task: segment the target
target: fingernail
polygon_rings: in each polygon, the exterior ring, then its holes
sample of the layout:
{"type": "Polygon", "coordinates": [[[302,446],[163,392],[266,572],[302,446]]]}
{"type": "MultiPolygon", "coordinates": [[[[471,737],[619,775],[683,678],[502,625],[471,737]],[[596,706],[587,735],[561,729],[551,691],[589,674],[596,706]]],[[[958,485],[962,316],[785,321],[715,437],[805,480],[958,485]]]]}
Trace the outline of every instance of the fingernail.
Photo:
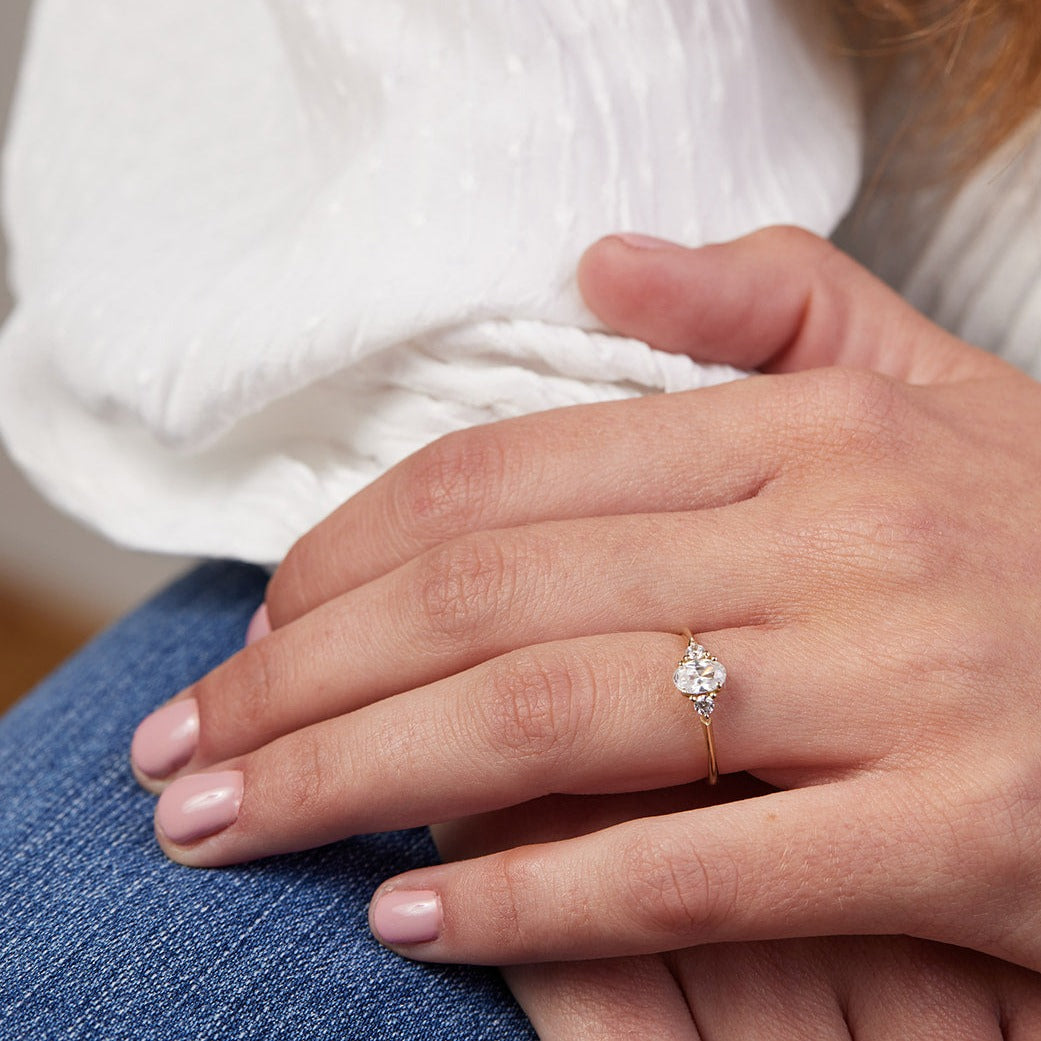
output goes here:
{"type": "Polygon", "coordinates": [[[172,841],[179,844],[186,844],[217,833],[236,821],[241,803],[243,790],[243,775],[241,771],[224,771],[191,775],[177,779],[164,790],[157,804],[155,819],[159,830],[172,841]]]}
{"type": "Polygon", "coordinates": [[[372,927],[378,939],[390,945],[430,942],[438,938],[441,926],[441,910],[439,896],[433,891],[393,890],[377,897],[372,909],[371,920],[372,927]]]}
{"type": "Polygon", "coordinates": [[[193,755],[197,745],[199,726],[197,701],[193,698],[184,698],[167,704],[149,715],[140,723],[133,737],[131,748],[131,760],[140,772],[151,778],[157,779],[165,777],[186,764],[193,755]]]}
{"type": "Polygon", "coordinates": [[[271,626],[267,604],[263,602],[253,615],[246,631],[245,641],[246,647],[271,633],[271,626]]]}
{"type": "Polygon", "coordinates": [[[627,233],[617,233],[613,237],[633,248],[644,250],[660,250],[681,248],[678,244],[667,240],[639,233],[627,233]]]}

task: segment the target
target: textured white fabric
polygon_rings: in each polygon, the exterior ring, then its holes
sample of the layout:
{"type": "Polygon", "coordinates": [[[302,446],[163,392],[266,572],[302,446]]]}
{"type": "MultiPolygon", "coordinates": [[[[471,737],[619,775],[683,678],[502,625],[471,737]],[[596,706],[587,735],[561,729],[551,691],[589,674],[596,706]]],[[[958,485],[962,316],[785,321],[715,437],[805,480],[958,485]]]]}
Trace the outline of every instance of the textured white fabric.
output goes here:
{"type": "MultiPolygon", "coordinates": [[[[934,138],[916,135],[906,93],[895,86],[873,107],[865,132],[865,168],[873,172],[871,185],[833,237],[838,245],[889,283],[922,312],[959,337],[999,355],[1036,378],[1041,378],[1041,113],[1037,113],[964,180],[949,176],[964,143],[955,138],[939,149],[934,138]]],[[[901,81],[913,83],[914,73],[909,69],[901,81]]]]}
{"type": "Polygon", "coordinates": [[[18,307],[0,336],[0,428],[13,454],[54,501],[119,540],[140,547],[272,561],[334,506],[409,452],[450,429],[536,409],[697,386],[735,375],[597,332],[574,287],[574,265],[584,247],[611,229],[639,229],[696,245],[781,221],[829,234],[853,197],[859,176],[860,128],[850,74],[821,27],[795,0],[211,0],[38,0],[5,156],[5,211],[18,307]]]}
{"type": "Polygon", "coordinates": [[[1041,378],[1041,119],[1035,117],[989,159],[956,192],[929,187],[907,196],[897,193],[868,202],[862,223],[854,222],[842,244],[874,268],[917,307],[947,329],[970,342],[1002,356],[1036,378],[1041,378]]]}

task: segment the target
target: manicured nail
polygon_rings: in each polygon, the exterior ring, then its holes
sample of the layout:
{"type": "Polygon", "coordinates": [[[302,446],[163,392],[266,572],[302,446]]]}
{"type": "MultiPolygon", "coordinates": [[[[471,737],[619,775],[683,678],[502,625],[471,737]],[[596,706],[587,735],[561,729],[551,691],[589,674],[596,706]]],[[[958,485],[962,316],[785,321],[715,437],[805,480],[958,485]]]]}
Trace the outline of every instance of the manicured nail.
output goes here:
{"type": "Polygon", "coordinates": [[[193,698],[185,698],[168,703],[145,718],[139,725],[132,740],[131,753],[132,762],[140,772],[153,779],[159,779],[167,776],[187,763],[194,753],[198,739],[199,724],[197,701],[193,698]]]}
{"type": "Polygon", "coordinates": [[[667,240],[639,233],[627,233],[618,233],[613,236],[630,247],[643,250],[660,250],[681,248],[678,244],[667,240]]]}
{"type": "Polygon", "coordinates": [[[439,896],[433,891],[392,890],[377,897],[372,910],[371,919],[372,927],[378,939],[387,944],[393,945],[429,942],[438,938],[441,926],[441,910],[439,896]]]}
{"type": "Polygon", "coordinates": [[[267,606],[264,602],[253,615],[246,631],[245,642],[247,646],[268,635],[271,631],[271,625],[267,606]]]}
{"type": "Polygon", "coordinates": [[[157,804],[155,819],[159,830],[172,841],[179,844],[186,844],[214,834],[234,823],[237,818],[243,794],[243,775],[241,771],[224,771],[191,775],[177,779],[164,790],[157,804]]]}

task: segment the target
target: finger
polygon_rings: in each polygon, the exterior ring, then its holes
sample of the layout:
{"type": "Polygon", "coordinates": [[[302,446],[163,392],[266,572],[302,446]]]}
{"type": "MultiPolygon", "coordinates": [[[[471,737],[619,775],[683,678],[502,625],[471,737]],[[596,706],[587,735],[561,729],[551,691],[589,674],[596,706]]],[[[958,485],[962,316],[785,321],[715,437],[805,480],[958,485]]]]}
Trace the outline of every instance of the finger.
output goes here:
{"type": "MultiPolygon", "coordinates": [[[[702,1041],[677,976],[657,955],[634,958],[508,966],[502,970],[507,983],[543,1041],[620,1041],[648,1037],[692,1041],[702,1041]]],[[[719,790],[699,784],[643,792],[591,797],[551,796],[502,811],[478,815],[431,829],[443,860],[468,858],[533,842],[553,841],[591,832],[623,821],[711,804],[714,797],[742,798],[769,790],[745,775],[736,776],[719,790]]]]}
{"type": "Polygon", "coordinates": [[[750,498],[796,453],[794,432],[800,416],[784,386],[762,377],[698,391],[555,410],[472,428],[443,437],[402,462],[347,502],[292,547],[270,583],[266,599],[272,624],[279,627],[335,596],[389,571],[429,548],[470,532],[507,528],[538,521],[710,508],[750,498]]]}
{"type": "Polygon", "coordinates": [[[644,340],[662,350],[689,354],[699,360],[725,362],[742,368],[784,372],[834,365],[862,368],[912,383],[944,382],[995,372],[1003,363],[941,331],[865,269],[824,240],[799,228],[770,228],[727,243],[691,249],[664,242],[657,248],[643,248],[624,236],[612,236],[595,243],[585,254],[579,266],[579,285],[589,306],[615,331],[644,340]]]}
{"type": "MultiPolygon", "coordinates": [[[[670,680],[686,641],[682,637],[652,632],[552,643],[507,654],[453,677],[291,733],[249,754],[176,779],[164,791],[155,812],[159,838],[167,854],[184,863],[217,866],[316,846],[354,834],[428,824],[512,806],[553,793],[578,794],[639,791],[682,784],[707,775],[704,726],[670,680]],[[192,816],[209,788],[231,817],[192,816]],[[237,793],[227,789],[229,771],[236,773],[237,793]]],[[[767,761],[774,769],[795,769],[810,760],[817,775],[858,760],[849,745],[872,730],[859,726],[844,740],[834,740],[851,725],[849,714],[832,729],[825,725],[799,726],[800,717],[814,719],[809,704],[802,711],[778,697],[773,712],[751,708],[738,683],[717,696],[728,700],[712,720],[724,771],[740,771],[767,761]]],[[[796,651],[775,635],[742,630],[715,636],[736,662],[750,662],[742,675],[754,684],[756,658],[781,662],[796,651]]]]}
{"type": "Polygon", "coordinates": [[[848,938],[849,957],[836,964],[836,970],[846,975],[847,1013],[853,1037],[867,1041],[888,1041],[893,1038],[913,1037],[918,1041],[947,1041],[964,1038],[974,1041],[1002,1041],[1001,1008],[993,973],[987,970],[993,960],[976,952],[894,935],[886,938],[848,938]]]}
{"type": "MultiPolygon", "coordinates": [[[[215,866],[321,845],[354,834],[434,823],[520,804],[552,793],[587,794],[641,791],[683,784],[708,774],[705,726],[670,680],[686,641],[667,634],[621,634],[547,644],[502,656],[462,674],[287,735],[253,753],[177,779],[165,789],[156,809],[157,834],[166,853],[182,863],[215,866]],[[212,803],[225,807],[216,818],[195,813],[212,803]],[[234,771],[237,793],[231,793],[229,771],[234,771]]],[[[842,713],[820,714],[816,680],[801,666],[806,650],[792,635],[744,629],[711,635],[733,663],[735,682],[718,693],[712,725],[722,772],[757,771],[789,783],[849,776],[893,752],[896,725],[882,699],[860,699],[842,713]]]]}
{"type": "Polygon", "coordinates": [[[377,938],[400,953],[424,961],[504,964],[642,954],[714,942],[854,933],[943,933],[977,894],[964,880],[957,857],[914,821],[896,813],[879,778],[863,779],[779,793],[743,802],[619,825],[597,834],[549,844],[522,847],[469,861],[420,869],[391,880],[378,890],[370,907],[370,923],[377,938]],[[942,912],[929,912],[939,893],[942,912]]]}
{"type": "MultiPolygon", "coordinates": [[[[708,1041],[754,1037],[759,1041],[799,1039],[887,1041],[905,1037],[1027,1040],[1041,1034],[1041,976],[971,951],[902,937],[837,937],[703,946],[653,957],[510,966],[503,973],[542,1037],[599,1036],[673,1036],[655,1017],[660,1009],[677,1010],[679,1030],[695,1021],[708,1041]],[[641,1033],[633,1029],[632,1017],[648,1016],[656,1029],[641,1033]],[[650,967],[667,974],[676,989],[663,991],[650,967]],[[641,982],[634,994],[628,987],[624,966],[641,982]],[[675,1002],[686,994],[682,1010],[675,1002]]],[[[732,783],[714,791],[700,784],[650,792],[598,797],[552,796],[521,807],[456,822],[433,830],[444,859],[480,856],[521,844],[556,841],[643,816],[671,813],[712,803],[712,797],[749,798],[768,790],[753,779],[734,777],[732,783]]]]}
{"type": "MultiPolygon", "coordinates": [[[[702,1041],[677,974],[656,956],[634,958],[508,966],[502,971],[511,989],[543,1041],[622,1041],[647,1037],[688,1041],[702,1041]]],[[[711,804],[720,797],[745,798],[770,790],[746,775],[737,775],[720,789],[698,784],[646,792],[591,797],[551,796],[502,811],[474,816],[431,829],[443,860],[477,856],[523,844],[552,841],[587,833],[628,820],[711,804]]]]}
{"type": "MultiPolygon", "coordinates": [[[[853,1036],[848,1028],[832,976],[838,940],[833,938],[701,946],[663,955],[684,991],[706,1041],[850,1041],[853,1036]]],[[[917,1037],[914,1031],[892,1035],[891,1039],[917,1037]]]]}
{"type": "Polygon", "coordinates": [[[794,538],[786,551],[783,532],[798,524],[798,512],[766,496],[724,510],[552,523],[472,536],[440,546],[384,577],[332,601],[241,652],[187,690],[173,705],[190,700],[195,714],[188,747],[178,741],[184,708],[164,707],[140,726],[132,755],[142,773],[157,780],[175,769],[193,770],[247,752],[292,731],[462,671],[515,648],[582,636],[628,630],[709,631],[767,622],[778,625],[788,605],[805,604],[811,581],[819,602],[831,568],[837,583],[839,562],[828,556],[817,567],[801,561],[794,538]],[[763,529],[776,531],[777,542],[759,537],[763,529]]]}
{"type": "MultiPolygon", "coordinates": [[[[631,958],[507,966],[502,970],[506,981],[543,1041],[622,1041],[647,1037],[688,1041],[703,1041],[678,972],[657,955],[631,958]]],[[[721,797],[738,800],[770,790],[746,775],[737,775],[721,788],[711,789],[701,783],[666,789],[595,797],[551,796],[501,811],[478,815],[431,829],[443,860],[470,858],[528,843],[554,841],[588,833],[628,820],[709,805],[721,797]]]]}
{"type": "Polygon", "coordinates": [[[511,990],[533,1025],[541,1041],[631,1041],[635,1038],[652,1038],[656,1041],[706,1041],[698,1031],[685,997],[664,961],[654,955],[640,958],[611,959],[505,967],[503,974],[511,990]]]}

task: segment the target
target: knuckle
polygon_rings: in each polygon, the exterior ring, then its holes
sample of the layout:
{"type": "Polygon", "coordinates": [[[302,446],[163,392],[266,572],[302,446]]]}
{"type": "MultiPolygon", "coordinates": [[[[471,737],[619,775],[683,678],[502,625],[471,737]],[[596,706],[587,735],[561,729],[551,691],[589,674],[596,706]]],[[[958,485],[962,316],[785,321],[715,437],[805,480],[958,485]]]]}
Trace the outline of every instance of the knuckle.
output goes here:
{"type": "Polygon", "coordinates": [[[206,745],[219,747],[224,754],[257,746],[276,728],[279,709],[279,692],[285,688],[284,665],[282,657],[275,647],[275,641],[261,640],[234,657],[230,662],[199,680],[194,689],[203,721],[200,733],[200,742],[206,745]]]}
{"type": "Polygon", "coordinates": [[[624,894],[636,922],[657,938],[664,936],[677,941],[676,947],[688,945],[693,939],[703,943],[732,918],[737,902],[736,870],[731,862],[718,847],[710,860],[689,842],[678,847],[675,841],[660,838],[651,830],[630,840],[623,854],[623,861],[627,866],[628,891],[624,894]]]}
{"type": "Polygon", "coordinates": [[[885,572],[889,585],[920,585],[922,581],[946,569],[953,546],[941,517],[931,505],[909,493],[856,504],[848,513],[843,524],[843,535],[857,555],[868,560],[877,568],[885,572]]]}
{"type": "Polygon", "coordinates": [[[502,754],[514,759],[529,760],[542,771],[567,753],[580,727],[577,719],[580,705],[584,704],[587,715],[592,699],[588,681],[580,682],[585,694],[580,694],[578,676],[587,670],[564,661],[544,658],[529,651],[512,653],[499,660],[492,674],[490,696],[482,701],[486,723],[494,747],[502,754]]]}
{"type": "Polygon", "coordinates": [[[898,413],[901,405],[906,399],[899,383],[893,379],[874,372],[855,370],[838,370],[844,385],[839,389],[838,399],[850,433],[869,437],[874,444],[884,439],[888,445],[891,435],[901,426],[898,413]]]}
{"type": "Polygon", "coordinates": [[[840,367],[830,367],[805,373],[788,384],[793,391],[793,422],[818,449],[823,446],[845,454],[854,451],[872,458],[882,458],[894,450],[908,429],[902,409],[909,408],[908,399],[897,381],[874,372],[840,367]]]}
{"type": "Polygon", "coordinates": [[[268,766],[267,775],[277,779],[277,803],[280,811],[290,820],[310,820],[321,819],[327,804],[326,794],[331,788],[333,782],[329,775],[331,762],[316,731],[311,729],[304,729],[271,746],[272,761],[268,766]]]}
{"type": "Polygon", "coordinates": [[[560,872],[551,874],[544,860],[528,847],[519,846],[496,854],[492,860],[492,875],[480,879],[482,890],[492,896],[487,906],[493,909],[487,924],[497,950],[510,952],[511,960],[544,960],[548,949],[565,937],[570,941],[597,932],[599,916],[592,896],[581,878],[562,878],[560,872]],[[547,923],[546,907],[552,902],[552,915],[547,923]]]}
{"type": "MultiPolygon", "coordinates": [[[[915,494],[913,489],[892,488],[884,497],[865,493],[851,498],[843,488],[825,511],[818,511],[791,524],[783,539],[788,553],[819,580],[812,591],[816,599],[827,589],[847,602],[852,581],[893,592],[919,593],[927,582],[940,581],[964,557],[964,547],[947,513],[915,494]]],[[[884,619],[874,619],[873,624],[884,625],[884,619]]]]}
{"type": "Polygon", "coordinates": [[[1036,891],[1041,885],[1041,771],[1041,758],[1028,752],[1012,761],[998,761],[982,769],[958,808],[957,819],[962,848],[966,861],[959,865],[963,874],[967,867],[985,889],[996,888],[997,894],[1020,894],[1029,889],[1036,891]]]}
{"type": "Polygon", "coordinates": [[[489,925],[496,942],[496,949],[513,952],[525,948],[528,941],[525,916],[521,912],[525,895],[532,887],[538,884],[530,854],[522,847],[515,847],[496,855],[494,859],[495,875],[490,891],[495,895],[490,904],[495,909],[489,925]]]}
{"type": "Polygon", "coordinates": [[[417,594],[418,604],[428,631],[454,647],[460,643],[469,647],[481,633],[492,631],[506,608],[522,590],[522,573],[527,571],[531,553],[508,538],[485,532],[452,540],[428,551],[418,564],[417,594]]]}
{"type": "Polygon", "coordinates": [[[750,237],[758,243],[769,255],[782,256],[797,255],[806,262],[811,262],[816,257],[819,264],[830,256],[839,252],[829,241],[803,228],[793,225],[774,225],[753,232],[750,237]]]}
{"type": "Polygon", "coordinates": [[[325,547],[316,546],[314,539],[304,535],[292,545],[270,579],[265,595],[272,623],[277,627],[288,623],[325,599],[320,589],[321,578],[330,568],[325,547]]]}
{"type": "Polygon", "coordinates": [[[404,469],[401,480],[396,485],[396,508],[402,525],[421,545],[431,545],[480,528],[503,482],[505,455],[501,434],[492,426],[477,426],[441,437],[414,455],[404,469]]]}

